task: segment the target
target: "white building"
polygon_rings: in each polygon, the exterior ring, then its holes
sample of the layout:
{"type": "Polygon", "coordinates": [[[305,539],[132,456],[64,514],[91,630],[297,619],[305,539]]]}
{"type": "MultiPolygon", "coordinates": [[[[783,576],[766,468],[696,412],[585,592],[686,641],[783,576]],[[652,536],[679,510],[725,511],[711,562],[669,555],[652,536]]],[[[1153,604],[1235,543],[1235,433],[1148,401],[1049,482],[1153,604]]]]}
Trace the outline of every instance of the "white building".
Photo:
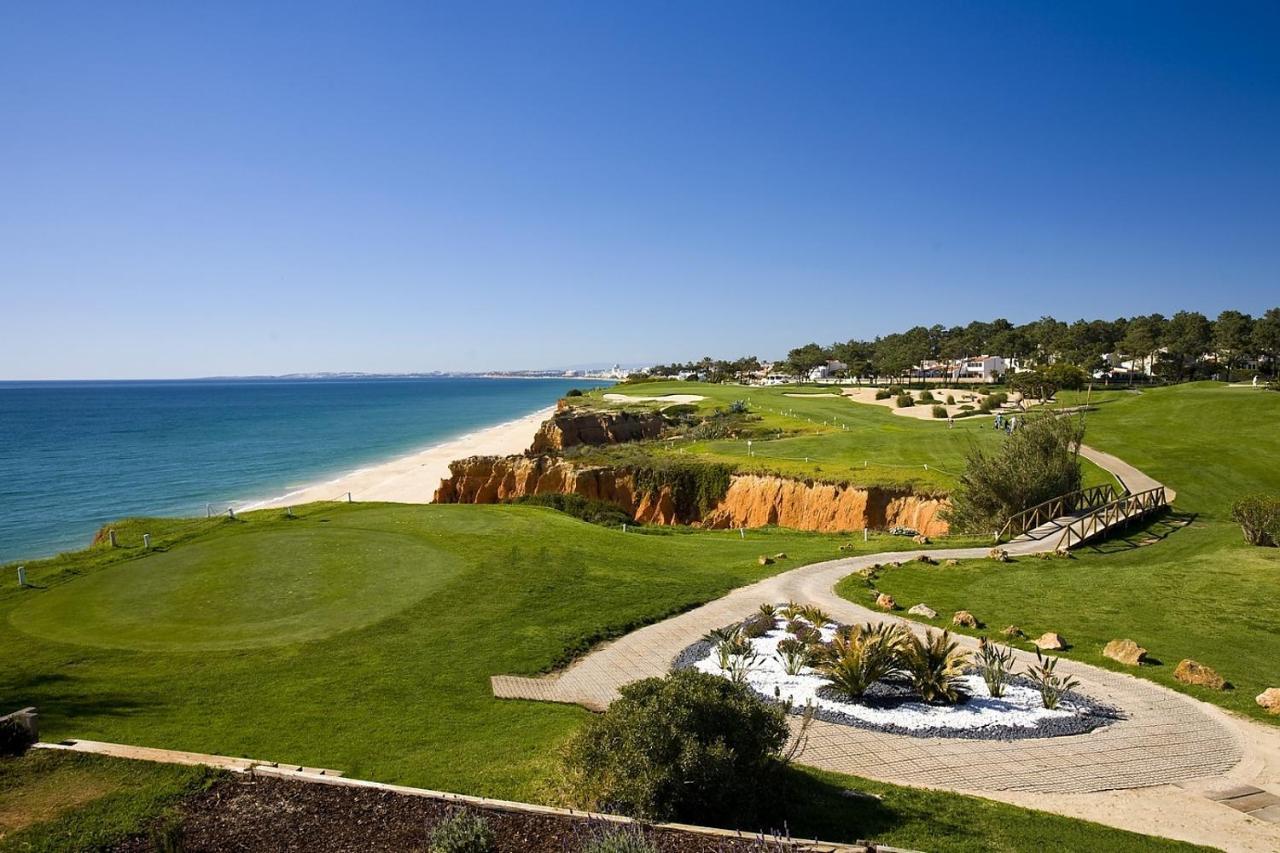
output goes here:
{"type": "Polygon", "coordinates": [[[956,378],[962,380],[975,380],[987,382],[992,381],[998,376],[1008,372],[1005,358],[998,356],[983,355],[960,360],[956,364],[956,378]]]}
{"type": "Polygon", "coordinates": [[[809,373],[809,379],[815,381],[830,378],[835,374],[847,370],[847,365],[837,360],[832,360],[813,368],[809,373]]]}

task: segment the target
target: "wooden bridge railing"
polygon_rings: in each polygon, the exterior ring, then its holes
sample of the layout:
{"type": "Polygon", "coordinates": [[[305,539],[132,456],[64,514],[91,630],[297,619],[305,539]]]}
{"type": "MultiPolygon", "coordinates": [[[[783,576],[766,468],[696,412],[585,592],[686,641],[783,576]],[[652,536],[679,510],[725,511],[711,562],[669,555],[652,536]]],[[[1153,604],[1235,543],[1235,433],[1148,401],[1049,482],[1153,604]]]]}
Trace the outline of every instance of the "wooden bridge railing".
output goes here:
{"type": "Polygon", "coordinates": [[[1163,485],[1142,492],[1127,494],[1092,510],[1078,519],[1067,524],[1057,547],[1068,549],[1104,532],[1109,531],[1164,508],[1169,505],[1163,485]]]}
{"type": "Polygon", "coordinates": [[[1020,536],[1058,518],[1092,511],[1122,498],[1120,491],[1112,483],[1074,491],[1038,504],[1010,517],[1004,526],[996,535],[997,541],[1020,536]]]}

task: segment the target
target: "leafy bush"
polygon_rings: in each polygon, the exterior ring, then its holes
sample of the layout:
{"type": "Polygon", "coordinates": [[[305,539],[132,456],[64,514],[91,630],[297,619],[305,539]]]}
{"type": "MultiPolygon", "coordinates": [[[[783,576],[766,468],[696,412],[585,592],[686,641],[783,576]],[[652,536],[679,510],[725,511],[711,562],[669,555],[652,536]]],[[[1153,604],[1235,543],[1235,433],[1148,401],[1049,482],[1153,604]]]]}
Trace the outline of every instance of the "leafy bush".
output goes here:
{"type": "Polygon", "coordinates": [[[583,392],[579,389],[573,388],[567,391],[565,395],[567,397],[579,397],[583,396],[583,392]]]}
{"type": "Polygon", "coordinates": [[[817,663],[817,669],[836,689],[853,699],[860,698],[872,684],[898,671],[901,667],[900,656],[904,632],[893,625],[868,623],[838,633],[817,663]]]}
{"type": "Polygon", "coordinates": [[[934,405],[932,408],[932,417],[936,419],[946,419],[949,415],[947,408],[941,405],[934,405]]]}
{"type": "Polygon", "coordinates": [[[959,406],[960,409],[967,412],[973,411],[976,408],[971,404],[966,403],[959,406]]]}
{"type": "Polygon", "coordinates": [[[955,405],[956,401],[954,395],[948,394],[945,400],[946,405],[951,406],[955,405]]]}
{"type": "Polygon", "coordinates": [[[635,524],[632,516],[617,505],[576,494],[562,494],[549,493],[523,496],[510,500],[512,504],[547,507],[587,522],[612,527],[618,527],[622,524],[635,524]]]}
{"type": "Polygon", "coordinates": [[[736,400],[731,403],[728,411],[732,414],[743,414],[747,413],[749,409],[749,403],[745,400],[736,400]]]}
{"type": "Polygon", "coordinates": [[[497,849],[494,834],[486,818],[479,813],[467,810],[460,810],[452,814],[437,824],[430,833],[429,853],[491,853],[497,849]]]}
{"type": "Polygon", "coordinates": [[[893,396],[889,390],[885,389],[878,389],[875,393],[875,399],[878,400],[888,399],[893,396]]]}
{"type": "Polygon", "coordinates": [[[931,392],[927,390],[921,392],[918,396],[920,402],[935,402],[935,398],[931,392]]]}
{"type": "Polygon", "coordinates": [[[901,665],[910,677],[914,688],[925,702],[947,704],[956,702],[963,697],[962,678],[969,654],[960,649],[957,643],[951,641],[948,631],[927,631],[923,641],[912,632],[905,631],[901,649],[901,665]]]}
{"type": "Polygon", "coordinates": [[[1059,659],[1044,656],[1038,648],[1036,652],[1038,664],[1028,669],[1027,675],[1041,694],[1044,708],[1053,710],[1057,708],[1064,694],[1078,686],[1078,681],[1072,677],[1059,676],[1054,672],[1059,659]]]}
{"type": "Polygon", "coordinates": [[[896,397],[895,404],[897,408],[905,408],[914,406],[914,400],[910,394],[903,393],[896,397]]]}
{"type": "Polygon", "coordinates": [[[600,832],[582,846],[581,853],[659,853],[658,848],[637,827],[611,827],[600,832]]]}
{"type": "Polygon", "coordinates": [[[953,530],[960,532],[990,532],[1000,529],[1010,516],[1039,503],[1081,489],[1082,473],[1078,457],[1079,446],[1083,438],[1083,422],[1072,418],[1045,416],[1037,418],[1019,418],[1020,426],[992,452],[975,445],[970,451],[958,487],[952,494],[952,504],[944,513],[953,530]]]}
{"type": "Polygon", "coordinates": [[[1274,546],[1280,543],[1280,495],[1259,493],[1246,496],[1236,501],[1231,508],[1231,518],[1241,525],[1245,540],[1250,544],[1261,546],[1274,546]]]}
{"type": "Polygon", "coordinates": [[[832,617],[820,608],[814,605],[806,605],[800,609],[799,615],[806,620],[815,628],[820,628],[832,622],[832,617]]]}
{"type": "Polygon", "coordinates": [[[776,627],[776,620],[772,616],[761,613],[757,613],[743,621],[742,626],[743,635],[749,639],[753,639],[761,637],[776,627]]]}
{"type": "Polygon", "coordinates": [[[769,802],[788,732],[783,709],[764,703],[745,686],[693,670],[683,670],[662,678],[650,678],[621,687],[620,696],[604,714],[591,719],[568,739],[563,754],[566,792],[577,806],[629,814],[651,820],[678,820],[701,823],[738,822],[749,820],[761,806],[769,802]]]}
{"type": "Polygon", "coordinates": [[[898,396],[904,394],[904,388],[899,385],[892,385],[887,389],[890,396],[898,396]]]}
{"type": "Polygon", "coordinates": [[[632,471],[637,493],[655,496],[665,488],[670,489],[678,518],[685,521],[696,519],[710,510],[725,494],[729,487],[733,467],[727,464],[698,462],[649,457],[632,471]]]}
{"type": "Polygon", "coordinates": [[[1012,676],[1012,668],[1014,664],[1014,654],[1011,648],[994,644],[983,638],[979,644],[979,649],[973,660],[978,672],[982,676],[991,696],[995,698],[1001,698],[1012,676]]]}

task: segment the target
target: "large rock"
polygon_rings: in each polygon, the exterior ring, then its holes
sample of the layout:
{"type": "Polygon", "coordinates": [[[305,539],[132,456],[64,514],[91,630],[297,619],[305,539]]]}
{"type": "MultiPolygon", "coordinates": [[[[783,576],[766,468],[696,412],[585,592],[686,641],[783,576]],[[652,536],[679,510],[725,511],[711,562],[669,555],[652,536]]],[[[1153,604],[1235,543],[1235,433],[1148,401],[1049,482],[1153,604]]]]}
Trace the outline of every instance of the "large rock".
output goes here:
{"type": "Polygon", "coordinates": [[[1137,666],[1147,661],[1148,650],[1140,646],[1134,641],[1130,639],[1116,639],[1107,643],[1103,651],[1103,656],[1129,666],[1137,666]]]}
{"type": "Polygon", "coordinates": [[[1265,690],[1254,699],[1258,705],[1273,715],[1280,715],[1280,688],[1273,687],[1265,690]]]}
{"type": "Polygon", "coordinates": [[[966,610],[955,611],[953,616],[952,623],[957,626],[969,628],[979,628],[979,623],[972,613],[966,610]]]}
{"type": "Polygon", "coordinates": [[[1183,659],[1176,667],[1173,674],[1175,679],[1186,684],[1205,687],[1216,690],[1224,690],[1228,683],[1215,670],[1192,659],[1183,659]]]}
{"type": "Polygon", "coordinates": [[[587,411],[567,409],[558,412],[542,424],[535,436],[530,449],[531,454],[552,452],[579,445],[604,445],[658,438],[667,424],[659,412],[587,411]]]}
{"type": "Polygon", "coordinates": [[[1003,636],[1009,639],[1022,639],[1026,637],[1025,633],[1018,625],[1008,625],[1001,632],[1003,636]]]}
{"type": "Polygon", "coordinates": [[[998,562],[1010,562],[1010,557],[1007,550],[1000,548],[992,548],[988,553],[988,558],[998,562]]]}
{"type": "Polygon", "coordinates": [[[897,604],[894,598],[890,595],[886,593],[880,593],[876,600],[876,605],[882,609],[887,610],[893,610],[897,608],[897,604]]]}
{"type": "Polygon", "coordinates": [[[774,559],[768,556],[763,554],[758,557],[758,564],[762,566],[770,565],[774,563],[774,559]]]}
{"type": "Polygon", "coordinates": [[[1059,651],[1067,649],[1067,645],[1063,637],[1059,634],[1055,632],[1046,632],[1034,641],[1037,648],[1047,651],[1059,651]]]}
{"type": "Polygon", "coordinates": [[[907,610],[910,615],[922,616],[929,619],[933,619],[937,618],[938,613],[924,603],[920,603],[907,610]]]}

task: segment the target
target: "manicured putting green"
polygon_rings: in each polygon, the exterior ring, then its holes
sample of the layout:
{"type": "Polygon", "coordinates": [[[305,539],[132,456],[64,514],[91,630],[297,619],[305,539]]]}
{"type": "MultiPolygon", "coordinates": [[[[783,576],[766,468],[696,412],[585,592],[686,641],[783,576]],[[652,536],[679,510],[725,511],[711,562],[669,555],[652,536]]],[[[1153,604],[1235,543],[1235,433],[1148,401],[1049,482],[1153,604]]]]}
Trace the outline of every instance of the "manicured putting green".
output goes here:
{"type": "Polygon", "coordinates": [[[223,650],[271,646],[313,640],[373,624],[406,608],[452,579],[462,566],[458,557],[413,537],[394,533],[312,525],[306,530],[249,531],[150,555],[38,593],[10,613],[13,626],[34,637],[89,646],[153,651],[223,650]]]}

